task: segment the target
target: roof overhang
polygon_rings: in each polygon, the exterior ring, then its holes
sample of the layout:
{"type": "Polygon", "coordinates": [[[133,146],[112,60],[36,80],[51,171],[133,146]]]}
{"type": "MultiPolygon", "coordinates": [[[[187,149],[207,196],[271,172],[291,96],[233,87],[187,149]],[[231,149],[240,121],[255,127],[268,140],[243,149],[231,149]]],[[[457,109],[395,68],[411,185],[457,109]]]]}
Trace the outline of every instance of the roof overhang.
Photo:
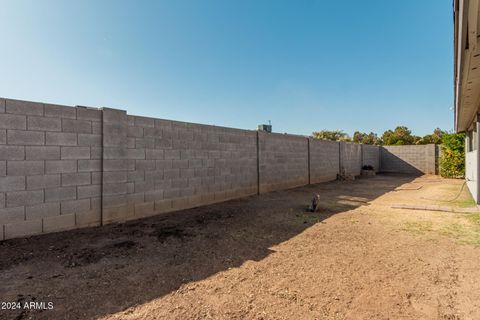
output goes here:
{"type": "Polygon", "coordinates": [[[455,107],[455,131],[460,132],[468,130],[479,111],[480,101],[480,41],[479,0],[454,0],[454,50],[455,68],[454,73],[455,107]]]}

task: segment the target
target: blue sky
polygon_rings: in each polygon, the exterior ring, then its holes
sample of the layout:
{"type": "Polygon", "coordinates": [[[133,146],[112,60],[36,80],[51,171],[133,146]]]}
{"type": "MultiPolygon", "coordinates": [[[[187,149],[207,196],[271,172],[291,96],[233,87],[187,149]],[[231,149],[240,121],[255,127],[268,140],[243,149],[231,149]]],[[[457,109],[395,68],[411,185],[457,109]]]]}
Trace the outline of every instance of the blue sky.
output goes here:
{"type": "Polygon", "coordinates": [[[453,25],[451,0],[303,1],[224,0],[120,1],[48,1],[0,0],[0,96],[70,105],[105,106],[127,110],[131,114],[250,129],[271,119],[274,131],[301,134],[323,129],[342,129],[351,134],[354,130],[381,132],[399,125],[406,125],[419,136],[431,132],[436,126],[449,131],[453,128],[453,25]]]}

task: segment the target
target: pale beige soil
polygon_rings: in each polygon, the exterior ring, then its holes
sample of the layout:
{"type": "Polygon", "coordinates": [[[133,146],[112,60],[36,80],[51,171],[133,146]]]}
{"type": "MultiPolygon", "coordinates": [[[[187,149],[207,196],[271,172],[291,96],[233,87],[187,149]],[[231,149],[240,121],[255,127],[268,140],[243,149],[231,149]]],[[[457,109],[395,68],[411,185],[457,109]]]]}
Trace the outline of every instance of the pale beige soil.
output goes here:
{"type": "Polygon", "coordinates": [[[467,207],[474,206],[465,189],[456,201],[446,202],[457,195],[463,180],[444,180],[434,176],[417,178],[384,175],[373,178],[320,184],[193,209],[130,223],[9,241],[0,243],[0,301],[52,301],[55,309],[43,311],[0,311],[1,319],[480,319],[480,215],[396,209],[390,208],[394,204],[435,204],[444,206],[467,207]],[[313,192],[320,193],[322,201],[320,212],[311,214],[305,211],[313,192]],[[406,183],[406,190],[393,191],[406,183]]]}

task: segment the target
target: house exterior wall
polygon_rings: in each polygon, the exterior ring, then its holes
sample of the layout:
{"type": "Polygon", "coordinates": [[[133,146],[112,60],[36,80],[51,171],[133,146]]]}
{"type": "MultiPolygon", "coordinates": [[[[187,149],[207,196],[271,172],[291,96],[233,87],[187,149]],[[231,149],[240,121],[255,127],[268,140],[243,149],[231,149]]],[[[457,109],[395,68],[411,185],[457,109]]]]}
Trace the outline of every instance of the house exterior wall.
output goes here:
{"type": "Polygon", "coordinates": [[[478,205],[480,200],[479,193],[479,181],[478,176],[479,162],[479,142],[480,144],[479,135],[480,124],[477,120],[472,124],[471,130],[466,131],[465,146],[465,177],[467,186],[474,200],[475,200],[478,205]]]}

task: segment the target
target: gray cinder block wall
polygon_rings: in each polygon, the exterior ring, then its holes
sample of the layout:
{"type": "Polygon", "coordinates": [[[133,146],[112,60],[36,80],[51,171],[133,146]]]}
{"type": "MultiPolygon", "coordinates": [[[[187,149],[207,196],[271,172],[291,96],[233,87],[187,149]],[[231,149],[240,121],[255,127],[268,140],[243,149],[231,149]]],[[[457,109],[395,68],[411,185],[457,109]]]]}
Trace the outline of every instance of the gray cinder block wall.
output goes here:
{"type": "Polygon", "coordinates": [[[434,144],[430,144],[428,145],[416,145],[394,146],[383,146],[381,149],[381,172],[391,172],[413,174],[435,174],[436,168],[436,149],[434,144]]]}
{"type": "Polygon", "coordinates": [[[339,172],[340,164],[340,146],[339,142],[309,138],[310,158],[310,183],[317,183],[335,180],[339,172]]]}
{"type": "Polygon", "coordinates": [[[309,175],[308,170],[309,165],[308,154],[308,139],[304,138],[306,137],[273,133],[258,132],[259,138],[259,192],[262,193],[276,190],[280,190],[305,185],[309,183],[308,179],[309,175]]]}
{"type": "Polygon", "coordinates": [[[0,239],[64,230],[85,226],[98,225],[100,221],[101,194],[100,190],[101,176],[102,130],[101,113],[98,109],[73,108],[49,104],[0,99],[0,174],[0,239]]]}
{"type": "Polygon", "coordinates": [[[362,163],[362,148],[360,144],[353,143],[349,142],[340,142],[340,171],[342,174],[353,175],[360,175],[361,171],[362,163]]]}
{"type": "Polygon", "coordinates": [[[373,167],[376,173],[380,171],[380,148],[376,146],[370,145],[361,145],[362,151],[361,149],[362,157],[362,165],[369,165],[373,167]]]}
{"type": "Polygon", "coordinates": [[[427,146],[415,148],[385,148],[384,152],[378,147],[318,140],[300,136],[259,132],[128,115],[126,111],[108,108],[72,107],[0,98],[0,240],[124,221],[213,203],[274,190],[278,190],[335,179],[342,167],[349,174],[359,175],[362,164],[370,164],[377,168],[381,157],[381,169],[406,172],[409,165],[427,173],[434,173],[434,148],[427,146]]]}

